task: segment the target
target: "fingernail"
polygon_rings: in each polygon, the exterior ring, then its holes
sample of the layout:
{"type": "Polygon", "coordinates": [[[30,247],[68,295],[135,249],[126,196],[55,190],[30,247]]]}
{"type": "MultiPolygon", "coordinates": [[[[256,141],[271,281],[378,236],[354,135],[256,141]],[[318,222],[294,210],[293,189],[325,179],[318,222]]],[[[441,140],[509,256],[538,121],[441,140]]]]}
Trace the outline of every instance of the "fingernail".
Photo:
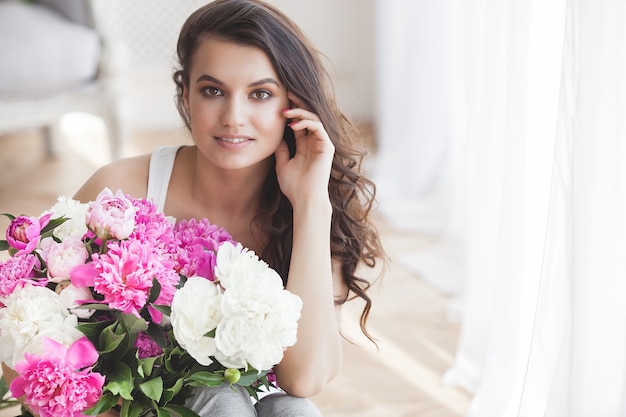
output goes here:
{"type": "Polygon", "coordinates": [[[281,111],[283,112],[287,112],[291,110],[290,108],[286,108],[281,111]]]}

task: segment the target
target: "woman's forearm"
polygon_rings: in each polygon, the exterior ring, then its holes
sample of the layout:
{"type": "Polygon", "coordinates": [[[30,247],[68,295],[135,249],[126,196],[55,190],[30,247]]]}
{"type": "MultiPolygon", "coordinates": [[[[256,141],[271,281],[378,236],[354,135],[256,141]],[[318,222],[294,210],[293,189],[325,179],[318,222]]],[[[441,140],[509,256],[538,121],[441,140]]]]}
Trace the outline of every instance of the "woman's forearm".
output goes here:
{"type": "Polygon", "coordinates": [[[298,327],[298,342],[286,351],[283,359],[276,369],[279,386],[292,395],[307,397],[317,394],[327,382],[335,376],[341,364],[341,340],[334,303],[333,286],[333,275],[330,248],[330,233],[332,209],[329,201],[308,201],[299,207],[294,205],[294,231],[292,255],[287,287],[289,291],[300,296],[303,302],[302,312],[298,327]]]}

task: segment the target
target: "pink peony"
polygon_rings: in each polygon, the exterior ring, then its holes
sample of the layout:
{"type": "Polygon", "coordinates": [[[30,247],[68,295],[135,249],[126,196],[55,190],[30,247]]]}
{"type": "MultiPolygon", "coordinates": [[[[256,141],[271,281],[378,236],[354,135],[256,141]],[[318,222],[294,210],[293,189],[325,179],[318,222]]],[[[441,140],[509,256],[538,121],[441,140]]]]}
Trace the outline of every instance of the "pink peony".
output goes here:
{"type": "Polygon", "coordinates": [[[122,240],[127,238],[132,232],[135,226],[135,209],[129,199],[119,190],[115,195],[106,187],[97,197],[95,201],[91,202],[87,214],[87,224],[95,233],[100,239],[107,240],[111,238],[122,240]]]}
{"type": "Polygon", "coordinates": [[[98,356],[96,349],[87,338],[83,337],[72,344],[69,348],[49,338],[43,338],[45,353],[41,356],[25,353],[25,359],[15,364],[15,369],[19,375],[10,385],[11,392],[16,398],[24,396],[26,404],[36,413],[43,417],[68,417],[81,416],[83,411],[96,403],[101,395],[105,377],[98,373],[90,371],[89,367],[96,363],[98,356]]]}
{"type": "MultiPolygon", "coordinates": [[[[96,277],[98,277],[99,273],[96,263],[90,262],[85,264],[74,267],[70,272],[70,277],[72,285],[76,287],[94,287],[96,277]]],[[[93,256],[97,259],[97,255],[93,256]]]]}
{"type": "Polygon", "coordinates": [[[200,276],[208,279],[212,281],[215,279],[214,272],[216,261],[216,253],[210,250],[206,250],[203,245],[198,243],[199,244],[191,244],[183,248],[182,249],[179,254],[178,261],[180,273],[185,276],[200,276]]]}
{"type": "MultiPolygon", "coordinates": [[[[165,265],[154,265],[153,270],[155,273],[154,277],[155,277],[161,286],[161,289],[158,297],[154,302],[155,305],[161,305],[170,306],[177,288],[176,287],[180,281],[180,277],[170,266],[169,268],[165,265]]],[[[152,306],[148,306],[149,313],[153,321],[157,324],[161,324],[162,320],[162,313],[152,306]]]]}
{"type": "Polygon", "coordinates": [[[231,235],[224,229],[210,223],[205,219],[199,220],[191,219],[189,220],[182,220],[176,224],[174,230],[176,237],[180,242],[180,249],[178,255],[179,272],[186,276],[201,276],[214,281],[214,270],[216,263],[216,253],[220,245],[224,242],[228,242],[235,243],[231,235]]]}
{"type": "MultiPolygon", "coordinates": [[[[170,305],[180,279],[174,268],[175,262],[160,254],[151,245],[132,240],[120,241],[110,241],[106,254],[93,254],[93,262],[75,267],[71,272],[71,281],[74,286],[81,287],[93,287],[95,292],[104,296],[103,303],[114,309],[140,316],[139,312],[146,304],[155,278],[159,282],[161,289],[155,304],[170,305]]],[[[160,323],[163,315],[155,309],[150,308],[150,313],[155,323],[160,323]]]]}
{"type": "Polygon", "coordinates": [[[14,255],[21,255],[30,253],[36,249],[39,243],[41,232],[42,230],[49,222],[51,214],[46,214],[40,218],[23,216],[18,216],[11,221],[6,232],[6,239],[10,247],[17,251],[14,255]]]}
{"type": "MultiPolygon", "coordinates": [[[[156,279],[160,285],[160,290],[159,295],[154,302],[155,305],[164,305],[169,306],[171,303],[177,288],[176,288],[180,281],[180,275],[176,272],[175,267],[176,263],[167,256],[152,251],[148,251],[149,257],[146,263],[146,268],[151,274],[152,278],[156,279]]],[[[162,321],[162,313],[152,306],[148,306],[148,310],[153,321],[159,325],[162,321]]]]}
{"type": "Polygon", "coordinates": [[[34,277],[34,266],[36,262],[36,257],[33,255],[26,255],[22,256],[17,256],[10,258],[5,261],[0,261],[0,297],[6,296],[12,293],[16,286],[23,286],[26,282],[35,283],[28,278],[34,277]]]}
{"type": "Polygon", "coordinates": [[[138,358],[141,359],[150,357],[154,357],[158,356],[163,353],[162,348],[145,332],[139,333],[136,341],[135,346],[138,350],[138,358]]]}
{"type": "MultiPolygon", "coordinates": [[[[151,271],[155,279],[159,282],[161,289],[155,304],[160,305],[170,305],[180,278],[177,272],[177,263],[174,255],[177,251],[179,243],[174,234],[174,224],[162,212],[158,212],[157,206],[145,199],[130,199],[136,210],[135,219],[135,228],[128,240],[133,240],[148,248],[151,253],[146,269],[151,271]]],[[[153,321],[159,325],[162,320],[162,313],[148,305],[149,312],[153,321]]]]}
{"type": "Polygon", "coordinates": [[[137,240],[151,245],[161,253],[168,254],[178,246],[178,242],[174,235],[174,225],[162,212],[158,212],[158,208],[150,201],[143,199],[130,199],[136,210],[135,219],[135,229],[128,238],[137,240]]]}
{"type": "MultiPolygon", "coordinates": [[[[94,261],[93,265],[98,273],[94,278],[93,286],[95,291],[104,296],[103,302],[113,308],[126,313],[132,313],[139,317],[139,312],[146,304],[152,284],[153,274],[148,267],[150,256],[154,254],[146,247],[135,241],[113,241],[109,243],[107,253],[101,255],[93,254],[94,261]]],[[[73,275],[72,281],[74,285],[75,280],[73,275]]]]}

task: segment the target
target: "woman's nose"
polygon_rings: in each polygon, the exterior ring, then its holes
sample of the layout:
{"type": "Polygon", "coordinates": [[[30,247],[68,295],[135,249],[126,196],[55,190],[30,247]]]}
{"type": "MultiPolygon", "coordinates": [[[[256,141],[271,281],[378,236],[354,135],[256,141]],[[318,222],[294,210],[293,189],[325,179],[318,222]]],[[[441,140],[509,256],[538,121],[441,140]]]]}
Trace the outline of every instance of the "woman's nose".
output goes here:
{"type": "Polygon", "coordinates": [[[240,126],[245,124],[246,120],[246,109],[245,102],[241,99],[234,97],[230,97],[226,102],[222,114],[221,121],[224,126],[240,126]]]}

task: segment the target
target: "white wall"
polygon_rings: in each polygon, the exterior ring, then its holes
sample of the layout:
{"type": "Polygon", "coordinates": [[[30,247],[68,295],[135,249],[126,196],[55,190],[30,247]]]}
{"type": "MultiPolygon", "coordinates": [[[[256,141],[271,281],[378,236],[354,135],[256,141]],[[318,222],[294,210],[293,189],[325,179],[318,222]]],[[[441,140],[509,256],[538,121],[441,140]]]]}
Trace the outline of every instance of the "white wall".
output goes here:
{"type": "Polygon", "coordinates": [[[369,121],[374,119],[375,80],[374,67],[375,63],[374,0],[269,0],[270,3],[278,7],[295,21],[318,48],[332,63],[328,68],[333,78],[339,103],[347,114],[358,121],[362,120],[369,121]]]}
{"type": "MultiPolygon", "coordinates": [[[[174,87],[171,78],[175,45],[179,29],[187,15],[205,2],[196,0],[95,0],[95,6],[103,29],[109,38],[117,39],[117,60],[127,67],[127,75],[124,89],[127,99],[125,117],[127,125],[131,130],[179,127],[182,123],[173,104],[174,87]]],[[[294,20],[317,47],[331,61],[327,68],[333,78],[338,100],[345,113],[356,121],[371,121],[374,117],[374,28],[373,0],[268,0],[294,20]]]]}

